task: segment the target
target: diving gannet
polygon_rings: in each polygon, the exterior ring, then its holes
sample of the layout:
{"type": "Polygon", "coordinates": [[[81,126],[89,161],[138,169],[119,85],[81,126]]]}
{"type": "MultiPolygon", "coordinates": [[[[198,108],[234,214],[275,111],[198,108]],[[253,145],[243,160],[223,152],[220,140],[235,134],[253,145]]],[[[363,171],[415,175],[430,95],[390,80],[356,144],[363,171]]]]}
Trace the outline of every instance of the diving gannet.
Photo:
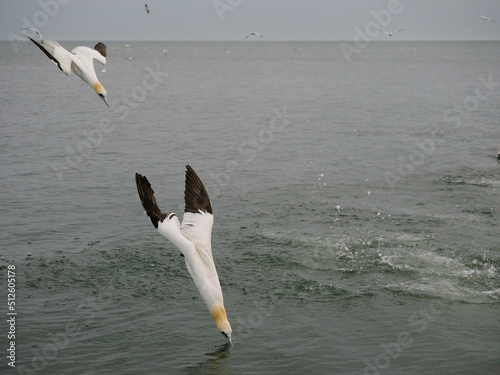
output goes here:
{"type": "Polygon", "coordinates": [[[80,46],[73,49],[71,53],[62,47],[57,41],[49,40],[43,40],[39,43],[28,36],[31,41],[41,49],[59,68],[62,71],[69,77],[72,71],[93,88],[98,95],[106,104],[109,108],[106,91],[97,78],[93,64],[93,58],[101,63],[106,65],[106,45],[100,42],[95,45],[94,49],[84,46],[80,46]]]}
{"type": "Polygon", "coordinates": [[[174,212],[166,214],[159,209],[151,185],[145,176],[135,173],[137,188],[141,202],[148,216],[156,229],[179,249],[184,257],[187,268],[220,331],[228,342],[232,344],[231,334],[232,330],[227,317],[218,276],[212,255],[211,242],[211,233],[213,222],[213,212],[209,196],[202,182],[193,169],[188,165],[186,171],[184,199],[185,199],[185,207],[182,225],[174,212]]]}

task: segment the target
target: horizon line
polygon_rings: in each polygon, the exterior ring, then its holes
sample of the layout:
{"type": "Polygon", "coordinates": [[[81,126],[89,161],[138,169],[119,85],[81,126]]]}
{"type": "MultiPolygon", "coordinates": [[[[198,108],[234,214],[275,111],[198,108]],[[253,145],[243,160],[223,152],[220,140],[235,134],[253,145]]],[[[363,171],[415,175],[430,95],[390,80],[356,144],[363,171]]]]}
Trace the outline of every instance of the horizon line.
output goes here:
{"type": "MultiPolygon", "coordinates": [[[[227,39],[212,39],[214,40],[204,39],[197,40],[193,39],[188,39],[184,40],[180,39],[163,40],[159,39],[153,39],[149,40],[145,39],[104,39],[102,38],[98,40],[112,42],[236,42],[255,43],[278,42],[316,42],[355,43],[355,40],[333,39],[309,39],[305,40],[271,39],[261,40],[227,39]]],[[[394,40],[396,39],[389,40],[371,39],[370,42],[450,42],[499,42],[500,39],[410,39],[394,40]]],[[[91,42],[98,39],[58,39],[59,41],[66,42],[91,42]]],[[[27,42],[30,40],[20,40],[0,39],[0,42],[27,42]]]]}

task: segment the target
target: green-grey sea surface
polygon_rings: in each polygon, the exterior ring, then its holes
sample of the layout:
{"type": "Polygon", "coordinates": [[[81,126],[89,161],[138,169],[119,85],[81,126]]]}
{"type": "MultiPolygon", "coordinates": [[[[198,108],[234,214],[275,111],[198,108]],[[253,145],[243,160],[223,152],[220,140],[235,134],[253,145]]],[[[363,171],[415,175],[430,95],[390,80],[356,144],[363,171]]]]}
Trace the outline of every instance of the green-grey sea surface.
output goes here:
{"type": "MultiPolygon", "coordinates": [[[[262,42],[213,42],[109,42],[106,70],[96,61],[96,71],[109,96],[110,108],[76,75],[65,77],[34,44],[0,42],[1,164],[0,267],[1,279],[1,374],[459,374],[500,374],[500,165],[495,158],[500,144],[500,43],[494,42],[373,42],[346,60],[338,42],[262,42]],[[185,167],[188,163],[196,170],[211,196],[214,211],[213,252],[233,333],[234,347],[226,345],[189,275],[179,251],[155,231],[141,206],[133,178],[136,172],[146,175],[153,185],[159,206],[182,217],[185,167]],[[15,265],[16,368],[8,367],[7,273],[15,265]]],[[[95,42],[61,42],[66,49],[95,42]]]]}

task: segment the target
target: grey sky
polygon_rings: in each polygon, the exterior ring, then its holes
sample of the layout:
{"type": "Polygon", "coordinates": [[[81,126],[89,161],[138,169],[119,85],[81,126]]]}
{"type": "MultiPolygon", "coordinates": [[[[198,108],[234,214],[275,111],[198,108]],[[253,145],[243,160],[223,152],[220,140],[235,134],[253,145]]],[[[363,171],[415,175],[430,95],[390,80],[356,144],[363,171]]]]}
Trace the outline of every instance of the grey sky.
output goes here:
{"type": "Polygon", "coordinates": [[[40,30],[44,38],[60,40],[123,41],[150,40],[240,40],[254,30],[264,35],[267,40],[341,40],[352,41],[358,28],[364,31],[368,24],[374,27],[375,23],[387,22],[386,26],[381,28],[390,31],[405,28],[404,32],[391,37],[380,34],[370,39],[379,40],[500,40],[500,0],[494,0],[183,0],[147,0],[151,13],[147,14],[144,10],[145,0],[0,0],[0,39],[8,40],[22,35],[21,27],[30,23],[40,30]],[[495,23],[481,20],[477,14],[482,14],[496,21],[495,23]],[[386,15],[377,21],[373,14],[386,15]]]}

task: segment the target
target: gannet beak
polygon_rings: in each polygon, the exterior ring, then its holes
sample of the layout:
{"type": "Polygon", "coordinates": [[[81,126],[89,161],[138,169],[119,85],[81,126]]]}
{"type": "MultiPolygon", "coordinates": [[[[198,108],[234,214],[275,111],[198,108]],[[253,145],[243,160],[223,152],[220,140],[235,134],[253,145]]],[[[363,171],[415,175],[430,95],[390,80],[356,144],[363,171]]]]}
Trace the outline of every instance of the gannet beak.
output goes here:
{"type": "Polygon", "coordinates": [[[232,338],[225,333],[226,332],[221,332],[231,346],[233,346],[234,345],[232,341],[232,338]]]}
{"type": "Polygon", "coordinates": [[[100,98],[105,102],[108,107],[109,107],[109,104],[106,97],[106,94],[97,90],[96,91],[97,93],[100,98]]]}

